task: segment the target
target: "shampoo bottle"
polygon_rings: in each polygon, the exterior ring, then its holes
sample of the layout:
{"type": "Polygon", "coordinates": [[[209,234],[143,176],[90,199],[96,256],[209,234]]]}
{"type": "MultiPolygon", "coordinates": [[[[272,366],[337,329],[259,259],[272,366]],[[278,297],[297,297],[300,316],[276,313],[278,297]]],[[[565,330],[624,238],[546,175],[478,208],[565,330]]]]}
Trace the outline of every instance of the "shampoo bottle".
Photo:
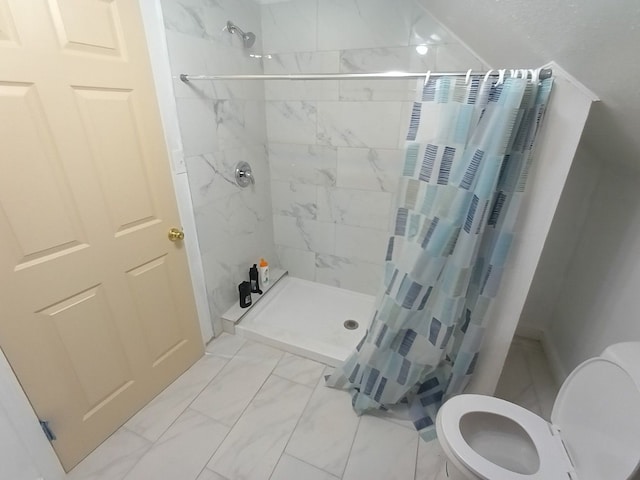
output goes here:
{"type": "Polygon", "coordinates": [[[267,261],[263,258],[261,258],[260,261],[259,265],[260,277],[260,282],[263,287],[269,284],[269,267],[267,261]]]}
{"type": "Polygon", "coordinates": [[[256,263],[250,268],[249,273],[251,289],[251,293],[256,293],[261,294],[263,293],[261,289],[260,290],[258,281],[259,275],[259,274],[256,263]]]}

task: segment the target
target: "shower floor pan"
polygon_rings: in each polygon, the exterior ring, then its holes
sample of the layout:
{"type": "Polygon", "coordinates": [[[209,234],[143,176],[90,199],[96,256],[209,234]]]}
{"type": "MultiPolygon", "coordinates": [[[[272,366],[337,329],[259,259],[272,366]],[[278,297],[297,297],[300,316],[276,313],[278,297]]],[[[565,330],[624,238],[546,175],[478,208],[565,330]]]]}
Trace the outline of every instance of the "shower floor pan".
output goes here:
{"type": "Polygon", "coordinates": [[[341,364],[353,350],[365,333],[373,313],[375,296],[368,295],[289,276],[285,276],[272,287],[262,300],[245,315],[235,327],[236,334],[252,340],[258,341],[310,359],[334,366],[341,364]],[[348,320],[354,320],[360,325],[354,329],[347,329],[344,323],[353,328],[353,323],[348,320]]]}

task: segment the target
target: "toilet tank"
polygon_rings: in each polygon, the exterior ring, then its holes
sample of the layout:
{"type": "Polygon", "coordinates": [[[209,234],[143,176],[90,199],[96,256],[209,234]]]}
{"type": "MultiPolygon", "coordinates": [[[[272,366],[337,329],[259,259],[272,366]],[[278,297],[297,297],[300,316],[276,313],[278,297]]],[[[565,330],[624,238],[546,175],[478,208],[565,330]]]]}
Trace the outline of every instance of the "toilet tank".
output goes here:
{"type": "Polygon", "coordinates": [[[634,380],[640,390],[640,342],[624,342],[612,345],[606,348],[601,355],[601,358],[609,360],[621,366],[634,380]]]}
{"type": "Polygon", "coordinates": [[[585,361],[574,370],[564,382],[556,399],[551,416],[552,423],[559,428],[561,437],[580,480],[621,480],[630,478],[638,469],[640,462],[640,342],[628,342],[610,346],[598,357],[585,361]]]}

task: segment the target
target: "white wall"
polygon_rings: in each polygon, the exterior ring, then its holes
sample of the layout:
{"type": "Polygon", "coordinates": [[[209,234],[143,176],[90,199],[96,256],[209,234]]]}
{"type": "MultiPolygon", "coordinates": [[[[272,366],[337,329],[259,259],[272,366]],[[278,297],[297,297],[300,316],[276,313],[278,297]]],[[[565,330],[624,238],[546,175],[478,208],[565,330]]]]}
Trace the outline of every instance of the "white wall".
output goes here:
{"type": "Polygon", "coordinates": [[[565,373],[570,371],[583,360],[599,354],[606,346],[619,341],[640,341],[640,298],[638,287],[640,283],[640,173],[625,167],[608,165],[601,171],[601,179],[590,206],[590,211],[581,234],[562,289],[548,326],[550,340],[565,373]]]}
{"type": "Polygon", "coordinates": [[[549,231],[593,101],[597,100],[594,95],[577,82],[557,65],[553,64],[554,76],[554,85],[542,128],[536,140],[535,157],[531,169],[515,230],[517,234],[511,249],[503,278],[495,300],[487,315],[487,325],[476,371],[469,388],[473,393],[493,394],[517,325],[521,316],[549,231]]]}
{"type": "MultiPolygon", "coordinates": [[[[416,80],[318,81],[293,82],[284,80],[265,82],[266,113],[275,239],[281,264],[295,276],[369,294],[376,294],[380,284],[393,207],[393,196],[403,163],[405,139],[416,80]]],[[[378,0],[365,2],[352,0],[294,0],[262,5],[262,26],[265,73],[355,73],[397,70],[408,71],[484,69],[483,63],[412,0],[378,0]],[[417,54],[415,46],[419,44],[428,45],[427,55],[417,54]]]]}
{"type": "Polygon", "coordinates": [[[7,413],[0,404],[0,478],[4,479],[21,480],[35,480],[40,476],[36,467],[29,456],[25,447],[13,426],[7,413]]]}
{"type": "Polygon", "coordinates": [[[537,65],[554,59],[599,96],[602,102],[593,108],[575,165],[571,172],[523,313],[522,326],[545,329],[545,340],[558,377],[566,375],[580,362],[599,353],[607,344],[622,340],[640,340],[640,322],[634,316],[639,306],[640,275],[636,265],[640,241],[636,240],[640,229],[639,213],[640,195],[637,169],[640,158],[640,136],[637,131],[640,114],[640,95],[635,80],[640,73],[635,46],[640,42],[640,18],[637,1],[631,0],[616,2],[558,2],[554,0],[497,2],[493,0],[418,0],[437,18],[469,44],[493,66],[537,65]]]}
{"type": "Polygon", "coordinates": [[[519,327],[522,333],[536,336],[540,334],[540,330],[546,330],[551,320],[554,309],[567,279],[567,271],[572,260],[578,243],[583,233],[582,231],[590,215],[591,204],[602,170],[602,162],[591,154],[586,148],[580,147],[576,154],[547,238],[544,247],[520,321],[519,327]]]}
{"type": "Polygon", "coordinates": [[[18,382],[4,354],[0,350],[0,480],[35,480],[41,478],[48,480],[62,480],[65,474],[49,442],[44,435],[41,429],[36,416],[18,382]]]}
{"type": "Polygon", "coordinates": [[[415,0],[420,2],[442,22],[457,33],[463,41],[470,45],[494,67],[535,66],[554,60],[601,98],[602,103],[595,106],[587,126],[584,142],[603,160],[638,166],[640,162],[640,137],[637,133],[637,126],[640,122],[640,91],[636,84],[640,74],[637,47],[640,43],[640,8],[637,0],[619,0],[612,2],[597,0],[584,0],[577,2],[550,0],[472,0],[415,0]]]}

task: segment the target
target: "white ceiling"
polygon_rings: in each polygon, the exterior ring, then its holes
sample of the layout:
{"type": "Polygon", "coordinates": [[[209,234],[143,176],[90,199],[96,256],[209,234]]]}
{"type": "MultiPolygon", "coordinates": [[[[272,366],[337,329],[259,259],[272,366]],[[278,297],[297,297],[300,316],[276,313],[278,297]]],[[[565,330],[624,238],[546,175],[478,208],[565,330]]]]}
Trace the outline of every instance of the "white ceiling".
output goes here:
{"type": "Polygon", "coordinates": [[[583,138],[589,148],[604,161],[618,161],[640,168],[640,0],[452,0],[414,0],[423,6],[494,68],[532,67],[541,65],[553,60],[600,97],[601,102],[595,105],[583,138]]]}

